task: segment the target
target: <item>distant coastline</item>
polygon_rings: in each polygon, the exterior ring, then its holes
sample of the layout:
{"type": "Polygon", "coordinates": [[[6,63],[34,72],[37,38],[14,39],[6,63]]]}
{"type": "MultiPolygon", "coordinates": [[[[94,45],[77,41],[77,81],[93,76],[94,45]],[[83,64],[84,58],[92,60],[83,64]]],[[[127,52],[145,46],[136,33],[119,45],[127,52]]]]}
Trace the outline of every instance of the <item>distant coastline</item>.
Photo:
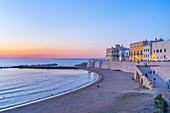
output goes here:
{"type": "Polygon", "coordinates": [[[80,69],[78,67],[72,66],[58,66],[58,64],[38,64],[36,65],[22,65],[16,66],[4,67],[0,67],[0,69],[14,68],[23,69],[80,69]]]}
{"type": "Polygon", "coordinates": [[[73,66],[77,64],[79,64],[83,62],[89,62],[87,61],[91,59],[86,58],[88,59],[84,58],[86,59],[82,58],[73,58],[69,59],[61,58],[57,58],[53,59],[55,58],[38,59],[30,58],[32,59],[28,58],[30,59],[25,58],[21,58],[20,60],[19,58],[15,59],[17,58],[11,59],[12,58],[8,59],[4,59],[0,58],[0,67],[8,67],[12,66],[27,65],[42,64],[58,64],[58,66],[73,66]]]}

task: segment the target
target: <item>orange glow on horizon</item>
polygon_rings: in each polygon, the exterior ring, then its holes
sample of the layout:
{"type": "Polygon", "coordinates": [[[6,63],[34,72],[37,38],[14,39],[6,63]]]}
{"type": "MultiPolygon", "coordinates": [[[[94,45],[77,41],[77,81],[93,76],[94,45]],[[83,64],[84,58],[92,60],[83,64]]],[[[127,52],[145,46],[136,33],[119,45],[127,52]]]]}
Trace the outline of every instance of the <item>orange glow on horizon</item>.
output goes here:
{"type": "Polygon", "coordinates": [[[17,40],[19,41],[14,41],[10,40],[12,41],[1,41],[0,44],[0,58],[96,58],[94,57],[99,58],[104,57],[105,53],[104,52],[106,51],[102,50],[99,50],[96,46],[89,44],[90,45],[79,43],[74,43],[74,44],[66,42],[65,44],[54,42],[52,43],[37,41],[27,41],[27,43],[26,43],[23,41],[17,40]]]}
{"type": "Polygon", "coordinates": [[[99,54],[100,53],[94,50],[89,51],[89,50],[70,49],[61,49],[63,50],[59,49],[33,49],[35,50],[29,49],[0,49],[0,58],[85,58],[98,57],[102,57],[103,55],[103,53],[99,54]]]}

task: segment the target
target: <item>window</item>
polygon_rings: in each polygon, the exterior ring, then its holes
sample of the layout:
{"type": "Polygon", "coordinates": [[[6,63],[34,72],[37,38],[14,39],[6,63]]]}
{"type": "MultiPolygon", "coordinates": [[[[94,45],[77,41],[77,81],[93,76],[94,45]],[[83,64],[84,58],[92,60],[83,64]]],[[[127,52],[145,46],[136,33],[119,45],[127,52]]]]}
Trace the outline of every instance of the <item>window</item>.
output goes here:
{"type": "Polygon", "coordinates": [[[149,48],[148,51],[149,53],[149,48]]]}
{"type": "Polygon", "coordinates": [[[140,53],[141,56],[143,54],[141,50],[140,53]]]}
{"type": "Polygon", "coordinates": [[[122,54],[122,58],[123,57],[126,55],[122,54]]]}
{"type": "Polygon", "coordinates": [[[154,52],[155,54],[155,49],[154,52]]]}
{"type": "Polygon", "coordinates": [[[160,53],[162,53],[162,49],[160,49],[160,53]]]}
{"type": "Polygon", "coordinates": [[[164,49],[164,52],[166,52],[166,49],[164,49]]]}
{"type": "Polygon", "coordinates": [[[144,51],[145,53],[145,48],[144,51]]]}
{"type": "Polygon", "coordinates": [[[139,51],[137,51],[137,55],[139,55],[139,51]]]}
{"type": "Polygon", "coordinates": [[[156,53],[159,53],[159,50],[156,50],[156,53]]]}
{"type": "Polygon", "coordinates": [[[166,55],[164,55],[164,58],[166,58],[166,55]]]}

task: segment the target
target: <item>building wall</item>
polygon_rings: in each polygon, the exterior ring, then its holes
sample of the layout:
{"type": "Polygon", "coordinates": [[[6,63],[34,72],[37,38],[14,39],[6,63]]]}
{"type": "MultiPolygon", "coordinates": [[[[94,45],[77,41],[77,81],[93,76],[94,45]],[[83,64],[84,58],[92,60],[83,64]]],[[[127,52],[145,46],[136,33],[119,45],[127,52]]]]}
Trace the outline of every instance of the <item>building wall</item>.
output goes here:
{"type": "Polygon", "coordinates": [[[121,46],[119,49],[119,61],[125,61],[125,51],[129,48],[123,47],[121,46]]]}
{"type": "Polygon", "coordinates": [[[125,61],[129,61],[130,59],[130,50],[128,49],[126,50],[125,51],[125,61]]]}
{"type": "Polygon", "coordinates": [[[144,61],[150,61],[151,59],[151,53],[152,49],[151,51],[151,45],[146,45],[148,46],[144,46],[144,61]]]}
{"type": "Polygon", "coordinates": [[[144,60],[144,58],[143,51],[144,53],[143,46],[144,45],[143,41],[139,41],[141,42],[131,43],[130,46],[130,60],[133,61],[140,61],[144,60]]]}
{"type": "MultiPolygon", "coordinates": [[[[106,50],[106,56],[105,60],[110,61],[119,61],[119,57],[120,53],[119,54],[120,50],[120,49],[123,50],[120,48],[125,48],[123,47],[118,44],[114,47],[108,48],[106,50]]],[[[122,57],[122,52],[121,55],[122,57]]]]}
{"type": "Polygon", "coordinates": [[[165,41],[157,42],[152,44],[152,52],[153,60],[155,61],[159,61],[170,60],[170,41],[168,40],[169,41],[165,41]]]}
{"type": "Polygon", "coordinates": [[[104,59],[111,61],[112,61],[113,51],[113,47],[109,48],[107,48],[106,51],[106,58],[104,59]]]}
{"type": "Polygon", "coordinates": [[[119,48],[117,46],[115,49],[114,47],[113,54],[113,59],[112,57],[113,61],[118,61],[119,59],[119,48]]]}

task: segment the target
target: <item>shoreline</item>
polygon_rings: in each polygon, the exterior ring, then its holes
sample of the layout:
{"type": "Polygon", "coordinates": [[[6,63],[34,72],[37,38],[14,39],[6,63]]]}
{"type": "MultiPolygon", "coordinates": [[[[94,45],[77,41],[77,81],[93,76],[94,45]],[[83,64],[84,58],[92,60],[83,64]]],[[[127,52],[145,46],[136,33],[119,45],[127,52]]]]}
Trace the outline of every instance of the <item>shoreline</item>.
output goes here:
{"type": "MultiPolygon", "coordinates": [[[[29,102],[18,105],[11,107],[0,110],[0,112],[8,112],[8,111],[20,108],[26,106],[33,104],[34,104],[48,100],[54,98],[60,98],[62,96],[69,95],[71,93],[78,92],[78,91],[91,86],[103,80],[104,78],[102,74],[95,72],[97,74],[97,76],[96,80],[95,80],[92,82],[85,85],[79,87],[75,89],[71,90],[61,93],[60,93],[56,95],[51,96],[44,98],[29,102]]],[[[39,69],[34,67],[35,68],[23,68],[25,69],[39,69]]],[[[95,71],[85,70],[87,69],[82,69],[83,70],[93,72],[95,71]]],[[[59,69],[68,69],[64,67],[65,68],[56,68],[59,69]]],[[[39,68],[41,69],[46,69],[46,67],[42,68],[39,68]]],[[[69,69],[74,69],[74,68],[70,68],[69,66],[69,69]]],[[[75,69],[81,69],[80,67],[75,69]]],[[[23,69],[22,67],[18,69],[23,69]]],[[[54,69],[53,67],[52,69],[54,69]]]]}
{"type": "MultiPolygon", "coordinates": [[[[119,113],[120,111],[123,113],[129,113],[127,112],[136,113],[131,110],[139,111],[137,112],[142,113],[144,113],[140,110],[148,111],[152,112],[152,99],[150,93],[143,93],[136,89],[134,89],[139,87],[139,86],[136,82],[131,79],[132,75],[132,74],[120,71],[107,70],[103,69],[97,69],[92,68],[88,69],[84,69],[86,70],[93,71],[97,73],[101,78],[99,79],[94,83],[88,86],[72,92],[65,95],[60,96],[46,99],[46,100],[28,105],[5,111],[3,113],[34,113],[65,113],[109,113],[106,111],[110,110],[112,111],[115,106],[118,110],[113,113],[119,113]],[[126,97],[130,98],[130,102],[129,104],[129,99],[121,100],[125,97],[126,97]],[[119,106],[118,106],[113,103],[117,102],[115,103],[119,102],[119,106]],[[138,92],[131,92],[131,90],[134,90],[138,92]],[[125,111],[121,111],[125,109],[123,108],[128,109],[125,111]],[[148,106],[151,108],[146,108],[146,106],[148,106]],[[140,101],[136,102],[136,100],[137,99],[140,101]],[[132,97],[136,97],[136,99],[134,98],[132,97]]],[[[144,89],[139,89],[142,90],[144,89]]]]}
{"type": "Polygon", "coordinates": [[[12,66],[10,67],[0,67],[0,69],[80,69],[78,67],[70,66],[55,66],[57,67],[49,66],[12,66]]]}

